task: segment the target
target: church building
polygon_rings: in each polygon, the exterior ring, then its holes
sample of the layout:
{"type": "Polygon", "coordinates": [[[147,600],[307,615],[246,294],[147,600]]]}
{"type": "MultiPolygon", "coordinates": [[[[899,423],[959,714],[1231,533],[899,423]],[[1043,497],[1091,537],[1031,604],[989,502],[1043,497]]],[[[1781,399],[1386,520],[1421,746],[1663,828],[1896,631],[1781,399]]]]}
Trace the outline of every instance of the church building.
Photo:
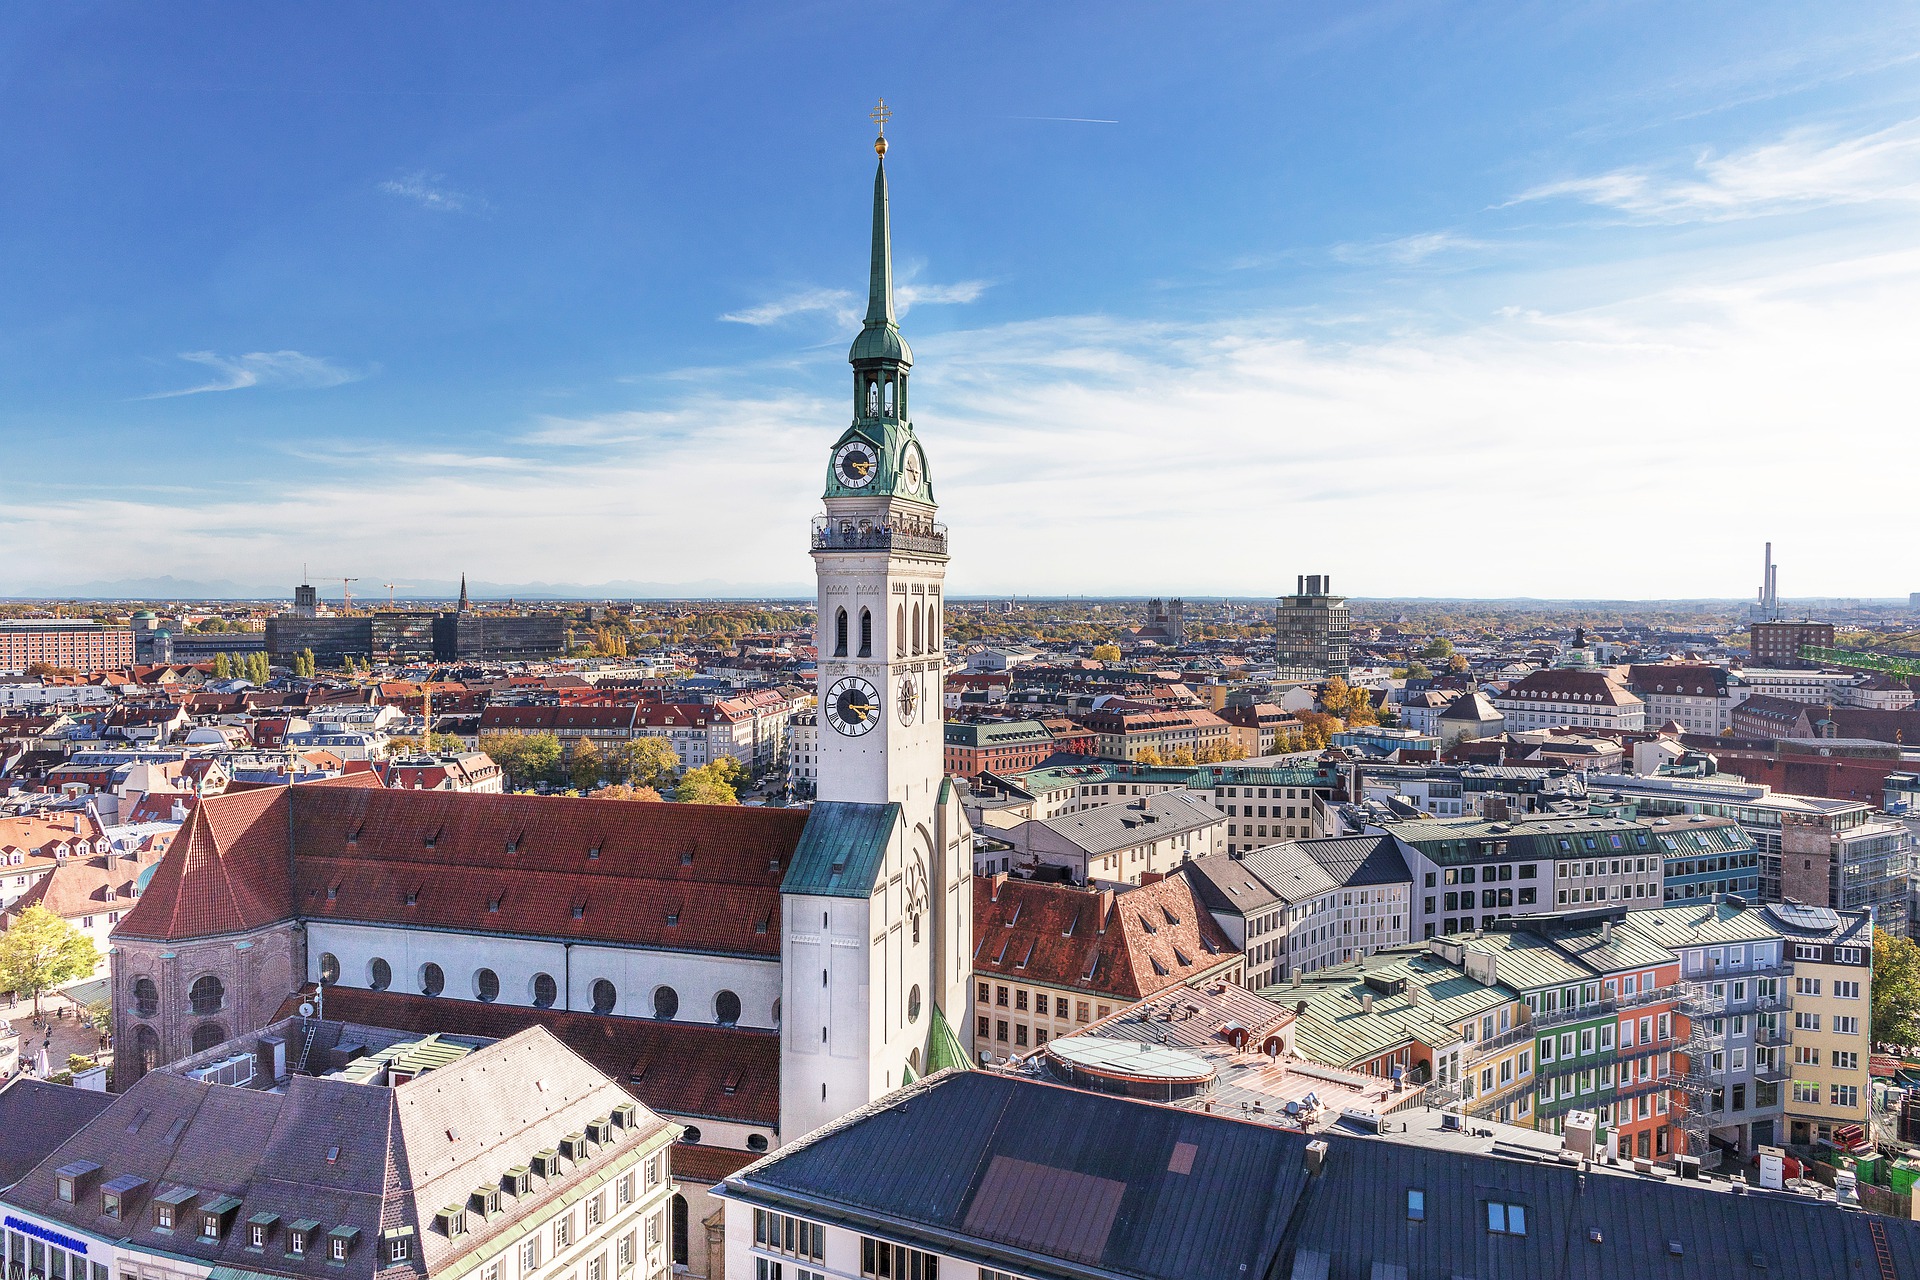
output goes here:
{"type": "Polygon", "coordinates": [[[205,798],[111,936],[117,1090],[152,1068],[288,1018],[500,1037],[541,1024],[685,1132],[675,1152],[674,1261],[710,1275],[721,1249],[718,1207],[704,1189],[754,1159],[939,1067],[970,1064],[971,831],[942,769],[943,582],[948,555],[926,457],[909,417],[910,350],[895,321],[884,135],[874,183],[869,308],[852,348],[854,419],[829,448],[823,506],[809,537],[818,581],[819,802],[804,810],[382,789],[372,774],[205,798]]]}

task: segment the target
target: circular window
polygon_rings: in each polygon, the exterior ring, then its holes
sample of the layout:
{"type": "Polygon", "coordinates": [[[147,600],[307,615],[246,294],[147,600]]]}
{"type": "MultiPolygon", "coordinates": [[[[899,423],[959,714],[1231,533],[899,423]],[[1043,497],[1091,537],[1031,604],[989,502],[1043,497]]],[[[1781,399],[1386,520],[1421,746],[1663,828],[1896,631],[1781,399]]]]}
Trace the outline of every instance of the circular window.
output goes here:
{"type": "Polygon", "coordinates": [[[133,987],[133,998],[136,1016],[150,1018],[156,1015],[158,1007],[158,992],[156,984],[149,978],[143,977],[135,980],[133,987]]]}
{"type": "Polygon", "coordinates": [[[679,1006],[679,1000],[676,990],[667,986],[661,986],[654,991],[654,1016],[659,1019],[670,1020],[676,1017],[679,1006]]]}
{"type": "Polygon", "coordinates": [[[493,1002],[498,998],[500,987],[498,975],[490,968],[480,968],[474,975],[474,990],[477,999],[482,1002],[493,1002]]]}
{"type": "Polygon", "coordinates": [[[420,989],[426,996],[437,996],[443,993],[445,982],[444,972],[436,963],[423,964],[420,974],[420,989]]]}
{"type": "Polygon", "coordinates": [[[701,1138],[701,1132],[697,1126],[687,1125],[683,1130],[680,1141],[691,1144],[697,1144],[701,1138]]]}
{"type": "Polygon", "coordinates": [[[591,985],[592,1011],[599,1014],[611,1014],[617,1005],[617,990],[611,981],[604,979],[598,979],[591,985]]]}
{"type": "Polygon", "coordinates": [[[714,1008],[716,1020],[722,1025],[729,1026],[737,1025],[741,1012],[741,1002],[739,997],[730,990],[723,990],[716,995],[714,1008]]]}
{"type": "Polygon", "coordinates": [[[535,975],[531,983],[531,997],[533,1005],[538,1008],[550,1008],[556,1003],[558,988],[554,978],[550,974],[541,973],[535,975]]]}
{"type": "Polygon", "coordinates": [[[332,985],[338,982],[340,974],[340,964],[337,956],[331,953],[322,953],[319,960],[319,982],[323,985],[332,985]]]}
{"type": "Polygon", "coordinates": [[[376,991],[384,991],[390,987],[392,976],[389,963],[382,958],[376,957],[370,961],[368,968],[368,987],[376,991]]]}
{"type": "Polygon", "coordinates": [[[907,1016],[910,1023],[917,1021],[921,1008],[921,994],[920,987],[916,984],[910,990],[907,1005],[907,1016]]]}
{"type": "Polygon", "coordinates": [[[768,1148],[768,1140],[764,1135],[755,1133],[748,1136],[747,1141],[747,1146],[750,1152],[765,1152],[768,1148]]]}

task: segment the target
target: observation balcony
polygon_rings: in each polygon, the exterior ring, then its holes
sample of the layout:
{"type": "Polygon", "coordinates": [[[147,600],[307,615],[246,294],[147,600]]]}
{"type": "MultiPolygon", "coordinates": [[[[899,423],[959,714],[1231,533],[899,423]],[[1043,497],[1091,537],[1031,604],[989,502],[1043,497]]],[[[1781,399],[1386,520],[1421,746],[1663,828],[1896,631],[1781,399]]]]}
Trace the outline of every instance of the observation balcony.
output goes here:
{"type": "Polygon", "coordinates": [[[897,551],[946,557],[948,553],[948,531],[944,524],[937,522],[916,522],[906,525],[877,524],[864,520],[818,516],[812,521],[812,550],[897,551]]]}

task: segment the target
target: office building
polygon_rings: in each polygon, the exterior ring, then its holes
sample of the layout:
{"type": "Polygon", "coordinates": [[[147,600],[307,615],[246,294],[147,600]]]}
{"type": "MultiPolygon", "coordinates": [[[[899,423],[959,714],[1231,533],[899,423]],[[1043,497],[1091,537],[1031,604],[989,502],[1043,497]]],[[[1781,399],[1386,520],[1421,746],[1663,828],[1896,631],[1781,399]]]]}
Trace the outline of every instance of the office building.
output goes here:
{"type": "Polygon", "coordinates": [[[1344,679],[1350,674],[1349,651],[1351,632],[1351,614],[1344,597],[1331,595],[1330,578],[1324,575],[1301,575],[1294,595],[1279,597],[1275,613],[1276,639],[1276,676],[1281,679],[1317,682],[1337,675],[1344,679]]]}
{"type": "Polygon", "coordinates": [[[87,672],[127,667],[135,661],[135,634],[129,626],[110,626],[91,620],[57,619],[0,619],[0,673],[23,672],[36,664],[87,672]]]}

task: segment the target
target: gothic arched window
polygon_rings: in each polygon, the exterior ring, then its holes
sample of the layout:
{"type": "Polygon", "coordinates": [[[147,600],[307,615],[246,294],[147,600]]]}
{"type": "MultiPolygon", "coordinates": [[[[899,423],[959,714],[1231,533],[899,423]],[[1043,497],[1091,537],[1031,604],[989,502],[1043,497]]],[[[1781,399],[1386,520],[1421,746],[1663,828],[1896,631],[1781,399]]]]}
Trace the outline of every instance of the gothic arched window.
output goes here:
{"type": "Polygon", "coordinates": [[[870,610],[862,608],[860,618],[860,644],[858,656],[867,657],[872,656],[872,620],[870,610]]]}
{"type": "Polygon", "coordinates": [[[912,652],[919,655],[923,651],[922,606],[917,602],[913,607],[912,622],[912,652]]]}
{"type": "Polygon", "coordinates": [[[895,388],[893,380],[889,379],[885,382],[883,397],[883,410],[886,415],[891,416],[895,414],[895,388]]]}
{"type": "Polygon", "coordinates": [[[879,415],[880,394],[877,380],[869,379],[867,386],[867,415],[871,417],[879,415]]]}
{"type": "Polygon", "coordinates": [[[896,609],[896,641],[895,652],[898,657],[906,657],[907,647],[907,636],[905,604],[901,602],[896,609]]]}
{"type": "Polygon", "coordinates": [[[846,609],[837,610],[835,625],[835,639],[834,652],[835,656],[847,656],[848,650],[848,619],[846,609]]]}

